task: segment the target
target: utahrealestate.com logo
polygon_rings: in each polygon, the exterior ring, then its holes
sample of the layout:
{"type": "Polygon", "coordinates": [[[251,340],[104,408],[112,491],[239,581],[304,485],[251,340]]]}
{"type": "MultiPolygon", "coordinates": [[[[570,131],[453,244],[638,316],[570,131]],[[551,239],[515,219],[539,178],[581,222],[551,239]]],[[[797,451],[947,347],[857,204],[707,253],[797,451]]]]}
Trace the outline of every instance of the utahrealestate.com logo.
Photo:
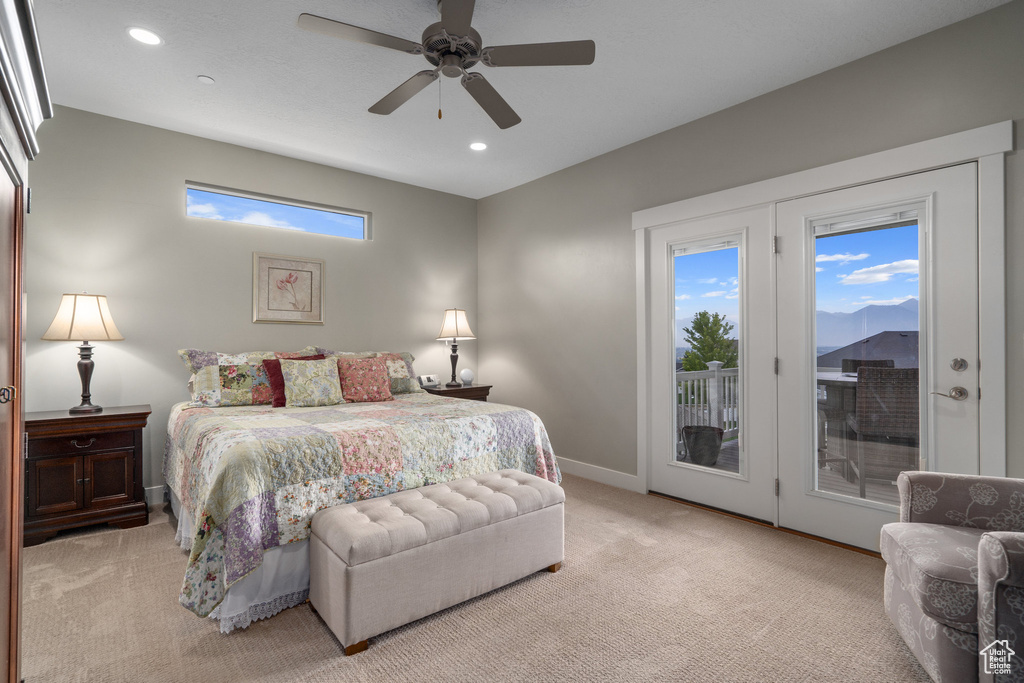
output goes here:
{"type": "Polygon", "coordinates": [[[1009,647],[1008,640],[996,640],[978,653],[984,658],[984,674],[1007,675],[1011,674],[1012,669],[1011,660],[1015,652],[1009,647]]]}

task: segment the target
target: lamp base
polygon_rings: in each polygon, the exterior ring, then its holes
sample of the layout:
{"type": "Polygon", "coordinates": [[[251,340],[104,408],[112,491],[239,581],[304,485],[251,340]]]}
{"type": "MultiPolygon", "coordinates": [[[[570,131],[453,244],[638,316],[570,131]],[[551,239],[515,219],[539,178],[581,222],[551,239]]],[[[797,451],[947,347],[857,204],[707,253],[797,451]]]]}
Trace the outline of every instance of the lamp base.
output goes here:
{"type": "Polygon", "coordinates": [[[81,399],[81,404],[70,409],[69,414],[89,414],[102,412],[102,407],[91,404],[90,382],[94,367],[92,359],[92,352],[93,348],[88,341],[85,341],[78,347],[80,359],[77,365],[80,376],[82,388],[81,399]]]}
{"type": "Polygon", "coordinates": [[[456,371],[458,359],[458,347],[457,340],[453,339],[452,344],[452,351],[450,357],[452,370],[451,379],[445,386],[448,388],[462,387],[461,383],[457,381],[456,375],[456,371]]]}

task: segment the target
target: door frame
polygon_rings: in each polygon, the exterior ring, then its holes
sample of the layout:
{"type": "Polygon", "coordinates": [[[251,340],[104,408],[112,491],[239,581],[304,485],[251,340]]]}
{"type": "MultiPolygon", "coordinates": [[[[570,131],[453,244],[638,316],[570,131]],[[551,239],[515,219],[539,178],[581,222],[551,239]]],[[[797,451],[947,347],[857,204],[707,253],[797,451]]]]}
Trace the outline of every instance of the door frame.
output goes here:
{"type": "MultiPolygon", "coordinates": [[[[651,405],[659,398],[652,394],[650,270],[647,253],[652,229],[764,204],[770,204],[973,161],[978,163],[979,241],[979,351],[986,364],[981,369],[981,384],[984,388],[986,401],[980,406],[980,474],[991,476],[1006,476],[1006,378],[1001,372],[1006,360],[1005,320],[1005,154],[1013,150],[1013,121],[1006,121],[970,130],[657,207],[634,212],[631,220],[635,243],[637,327],[637,474],[630,488],[645,493],[649,490],[649,461],[652,445],[651,405]]],[[[772,234],[775,229],[773,212],[772,234]]]]}

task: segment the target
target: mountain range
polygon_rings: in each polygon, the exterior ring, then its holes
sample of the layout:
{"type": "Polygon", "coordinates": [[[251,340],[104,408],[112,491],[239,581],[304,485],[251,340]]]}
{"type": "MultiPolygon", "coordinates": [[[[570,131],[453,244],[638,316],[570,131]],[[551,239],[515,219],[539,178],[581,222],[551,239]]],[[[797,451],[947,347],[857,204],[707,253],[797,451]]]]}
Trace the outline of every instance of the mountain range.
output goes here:
{"type": "Polygon", "coordinates": [[[893,305],[870,305],[850,313],[838,313],[816,310],[817,330],[817,346],[822,347],[840,347],[884,331],[918,331],[919,303],[917,299],[909,299],[899,304],[893,305]]]}

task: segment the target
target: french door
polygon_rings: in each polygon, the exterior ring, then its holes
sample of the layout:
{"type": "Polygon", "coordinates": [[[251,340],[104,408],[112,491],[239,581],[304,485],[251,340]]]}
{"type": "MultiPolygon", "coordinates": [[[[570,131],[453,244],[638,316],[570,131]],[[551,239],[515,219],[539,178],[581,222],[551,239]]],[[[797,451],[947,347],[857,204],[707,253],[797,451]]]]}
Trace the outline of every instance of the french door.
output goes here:
{"type": "Polygon", "coordinates": [[[978,165],[971,163],[649,229],[646,247],[650,287],[648,489],[877,551],[879,528],[898,517],[897,474],[910,468],[974,474],[979,471],[978,165]]]}
{"type": "Polygon", "coordinates": [[[970,474],[979,472],[979,329],[977,164],[971,163],[776,204],[778,259],[777,298],[779,376],[779,525],[877,551],[880,525],[897,519],[898,493],[894,483],[899,471],[918,469],[970,474]]]}
{"type": "Polygon", "coordinates": [[[773,258],[771,251],[770,208],[766,206],[654,229],[650,234],[651,298],[652,420],[654,424],[648,489],[774,523],[776,503],[771,483],[775,475],[775,404],[774,347],[775,325],[772,302],[773,258]]]}

